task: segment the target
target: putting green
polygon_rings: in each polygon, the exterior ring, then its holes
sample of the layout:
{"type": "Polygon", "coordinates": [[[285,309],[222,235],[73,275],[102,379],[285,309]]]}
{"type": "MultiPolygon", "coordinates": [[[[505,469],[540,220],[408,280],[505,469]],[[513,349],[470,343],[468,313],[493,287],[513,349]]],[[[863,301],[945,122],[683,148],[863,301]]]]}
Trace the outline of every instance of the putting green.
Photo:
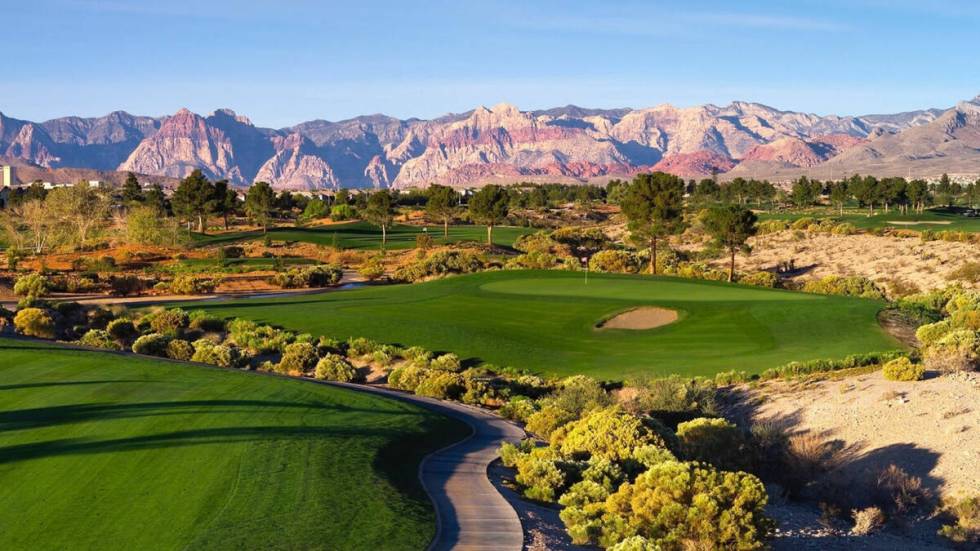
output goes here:
{"type": "Polygon", "coordinates": [[[883,305],[881,301],[816,295],[677,278],[591,274],[586,285],[582,273],[551,271],[503,271],[448,278],[421,284],[373,287],[288,298],[243,300],[185,305],[186,309],[202,308],[226,317],[243,317],[307,332],[343,338],[363,335],[383,342],[422,346],[439,351],[453,351],[473,362],[483,361],[561,375],[581,373],[614,380],[641,373],[707,375],[732,369],[756,372],[794,360],[842,357],[849,354],[896,349],[901,346],[877,325],[876,315],[883,305]],[[637,306],[657,306],[678,311],[678,321],[650,330],[595,329],[596,322],[637,306]]]}
{"type": "Polygon", "coordinates": [[[464,425],[404,403],[308,382],[93,352],[71,351],[28,342],[0,339],[0,522],[0,549],[423,549],[435,533],[435,514],[416,477],[422,456],[468,434],[464,425]]]}

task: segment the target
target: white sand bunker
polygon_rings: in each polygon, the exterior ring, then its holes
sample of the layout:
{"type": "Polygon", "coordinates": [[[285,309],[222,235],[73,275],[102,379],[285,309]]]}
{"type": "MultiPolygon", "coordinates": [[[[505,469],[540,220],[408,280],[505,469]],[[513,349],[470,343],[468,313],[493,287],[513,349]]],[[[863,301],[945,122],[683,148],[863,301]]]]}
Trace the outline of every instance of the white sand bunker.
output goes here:
{"type": "Polygon", "coordinates": [[[907,225],[947,225],[951,224],[951,221],[888,221],[887,223],[894,225],[906,226],[907,225]]]}
{"type": "Polygon", "coordinates": [[[614,329],[645,330],[660,327],[675,322],[678,318],[677,311],[656,307],[639,307],[620,313],[597,324],[597,329],[614,329]]]}

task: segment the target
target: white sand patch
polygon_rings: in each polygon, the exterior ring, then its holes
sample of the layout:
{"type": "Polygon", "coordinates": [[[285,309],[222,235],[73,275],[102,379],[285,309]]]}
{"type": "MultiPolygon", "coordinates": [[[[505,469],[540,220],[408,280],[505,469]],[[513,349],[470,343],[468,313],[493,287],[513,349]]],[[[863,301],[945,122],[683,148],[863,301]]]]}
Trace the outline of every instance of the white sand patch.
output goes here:
{"type": "Polygon", "coordinates": [[[887,221],[888,224],[896,225],[901,226],[924,225],[948,225],[952,223],[951,221],[887,221]]]}

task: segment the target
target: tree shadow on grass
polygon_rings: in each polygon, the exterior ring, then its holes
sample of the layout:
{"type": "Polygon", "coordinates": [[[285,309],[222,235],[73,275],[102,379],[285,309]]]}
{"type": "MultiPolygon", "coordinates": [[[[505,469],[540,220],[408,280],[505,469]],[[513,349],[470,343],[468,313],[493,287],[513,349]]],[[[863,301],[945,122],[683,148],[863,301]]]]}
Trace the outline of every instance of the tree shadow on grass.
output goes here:
{"type": "Polygon", "coordinates": [[[43,382],[0,385],[0,391],[36,388],[84,385],[117,384],[122,383],[137,383],[148,384],[153,383],[155,381],[145,380],[111,379],[109,380],[66,381],[54,382],[43,382]]]}
{"type": "Polygon", "coordinates": [[[262,413],[262,408],[273,408],[272,414],[281,409],[331,410],[340,413],[362,413],[376,415],[422,416],[422,412],[398,410],[388,411],[353,407],[341,404],[330,404],[319,402],[244,400],[192,400],[188,401],[128,403],[123,404],[103,403],[63,405],[5,411],[0,411],[0,431],[21,430],[94,421],[177,415],[192,415],[239,414],[250,411],[257,415],[262,413]]]}

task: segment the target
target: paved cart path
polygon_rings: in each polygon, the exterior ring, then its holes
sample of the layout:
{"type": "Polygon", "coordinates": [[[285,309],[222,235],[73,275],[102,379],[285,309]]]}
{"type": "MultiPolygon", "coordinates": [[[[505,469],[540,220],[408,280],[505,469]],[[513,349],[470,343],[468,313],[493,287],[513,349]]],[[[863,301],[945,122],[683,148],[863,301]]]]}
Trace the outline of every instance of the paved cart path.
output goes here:
{"type": "Polygon", "coordinates": [[[525,432],[515,424],[474,407],[407,394],[387,389],[362,385],[331,383],[348,388],[383,395],[415,404],[467,423],[475,431],[469,438],[427,456],[420,466],[420,480],[436,506],[437,518],[437,535],[428,550],[433,551],[453,550],[460,551],[519,551],[523,548],[524,536],[521,523],[514,509],[488,479],[488,466],[497,458],[500,445],[505,441],[516,442],[525,436],[525,432]]]}

